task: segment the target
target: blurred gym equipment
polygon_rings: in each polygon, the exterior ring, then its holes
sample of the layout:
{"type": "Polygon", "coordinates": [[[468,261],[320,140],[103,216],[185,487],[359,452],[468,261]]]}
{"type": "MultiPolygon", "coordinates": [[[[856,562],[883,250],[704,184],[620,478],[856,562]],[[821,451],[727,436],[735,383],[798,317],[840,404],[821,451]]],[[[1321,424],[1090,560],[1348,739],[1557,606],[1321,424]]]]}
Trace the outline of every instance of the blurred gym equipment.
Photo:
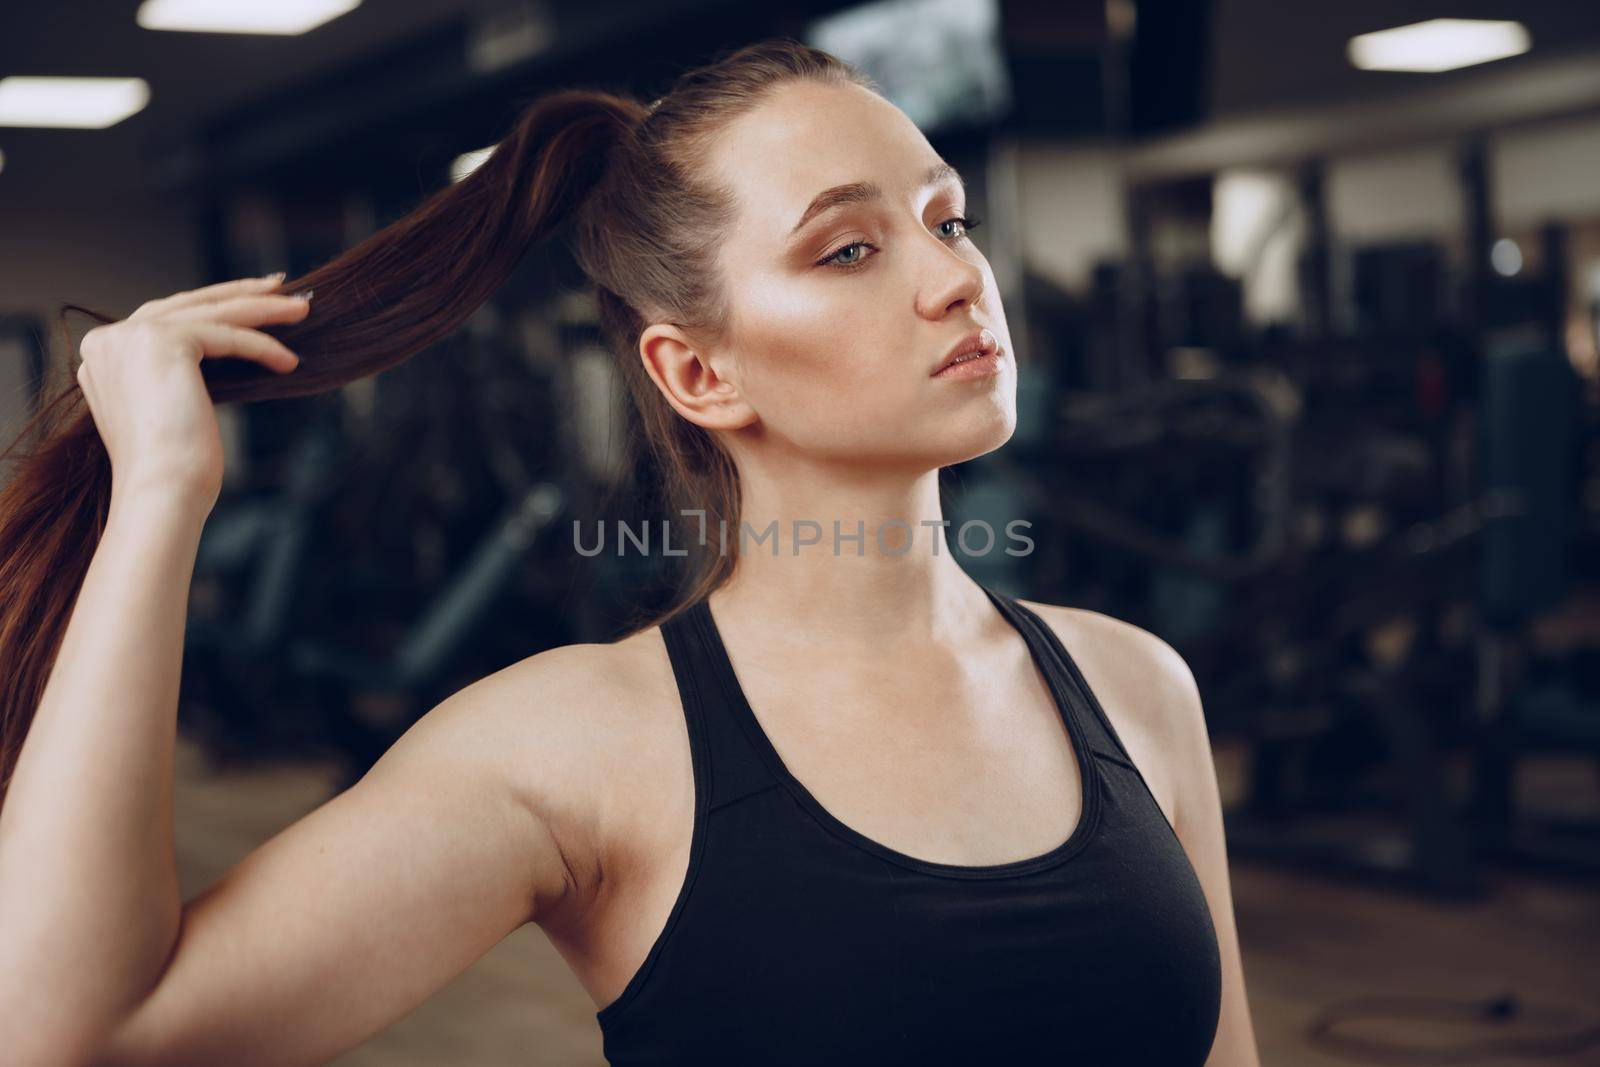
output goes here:
{"type": "Polygon", "coordinates": [[[360,776],[416,718],[461,683],[461,672],[487,673],[483,653],[499,654],[485,639],[536,545],[567,505],[561,486],[532,472],[538,452],[525,444],[549,430],[542,382],[517,373],[488,315],[449,345],[419,358],[423,373],[389,378],[390,390],[401,393],[399,424],[370,427],[367,448],[349,448],[336,410],[321,404],[288,453],[281,491],[225,501],[204,530],[195,581],[206,588],[187,632],[185,697],[188,720],[216,756],[294,752],[308,745],[332,750],[346,762],[347,784],[360,776]],[[458,550],[451,537],[469,501],[453,481],[432,495],[412,495],[442,471],[456,477],[475,470],[477,459],[503,500],[499,515],[479,527],[476,511],[467,516],[473,537],[458,550]],[[411,620],[397,635],[370,613],[421,597],[411,620]],[[444,369],[456,392],[438,388],[426,361],[442,362],[451,348],[460,360],[444,369]]]}
{"type": "Polygon", "coordinates": [[[1588,753],[1600,774],[1600,678],[1596,678],[1597,649],[1570,654],[1570,663],[1546,656],[1536,672],[1528,670],[1526,627],[1538,614],[1559,604],[1570,584],[1569,549],[1573,532],[1580,419],[1578,383],[1566,358],[1524,333],[1500,337],[1485,353],[1483,471],[1486,488],[1515,497],[1518,508],[1486,531],[1482,556],[1482,618],[1478,709],[1482,730],[1472,806],[1487,845],[1498,856],[1592,876],[1600,872],[1600,818],[1537,818],[1518,811],[1515,777],[1520,757],[1535,752],[1574,751],[1588,753]]]}

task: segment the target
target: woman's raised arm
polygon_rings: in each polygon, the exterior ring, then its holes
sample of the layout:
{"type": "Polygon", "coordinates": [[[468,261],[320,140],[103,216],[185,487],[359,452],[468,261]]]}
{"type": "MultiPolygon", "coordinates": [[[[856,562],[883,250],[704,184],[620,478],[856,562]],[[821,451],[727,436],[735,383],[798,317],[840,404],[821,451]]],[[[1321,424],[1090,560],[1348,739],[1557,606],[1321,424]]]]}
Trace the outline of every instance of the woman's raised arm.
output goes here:
{"type": "Polygon", "coordinates": [[[268,841],[187,906],[181,901],[173,844],[173,775],[178,689],[188,594],[201,528],[221,486],[220,434],[198,363],[219,356],[249,358],[289,374],[296,356],[254,325],[303,319],[308,302],[273,293],[277,279],[244,279],[152,301],[126,320],[89,331],[78,377],[115,472],[108,515],[0,809],[0,1040],[8,1062],[31,1067],[92,1063],[309,1063],[323,1061],[405,1013],[511,931],[569,896],[573,880],[529,786],[547,759],[565,789],[565,772],[553,751],[519,759],[505,732],[537,733],[540,679],[572,659],[544,653],[466,688],[427,714],[355,786],[268,841]]]}

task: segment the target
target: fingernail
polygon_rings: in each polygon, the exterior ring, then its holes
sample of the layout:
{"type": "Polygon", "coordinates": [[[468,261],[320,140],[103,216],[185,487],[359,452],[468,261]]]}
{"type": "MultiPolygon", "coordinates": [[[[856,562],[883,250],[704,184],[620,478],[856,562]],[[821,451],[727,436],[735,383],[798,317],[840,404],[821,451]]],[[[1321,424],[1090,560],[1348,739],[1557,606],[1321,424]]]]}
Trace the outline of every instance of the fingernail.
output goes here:
{"type": "Polygon", "coordinates": [[[295,297],[309,302],[312,298],[314,291],[313,289],[307,289],[291,294],[295,297]]]}
{"type": "Polygon", "coordinates": [[[265,276],[265,280],[280,282],[286,279],[286,272],[280,271],[265,276]]]}

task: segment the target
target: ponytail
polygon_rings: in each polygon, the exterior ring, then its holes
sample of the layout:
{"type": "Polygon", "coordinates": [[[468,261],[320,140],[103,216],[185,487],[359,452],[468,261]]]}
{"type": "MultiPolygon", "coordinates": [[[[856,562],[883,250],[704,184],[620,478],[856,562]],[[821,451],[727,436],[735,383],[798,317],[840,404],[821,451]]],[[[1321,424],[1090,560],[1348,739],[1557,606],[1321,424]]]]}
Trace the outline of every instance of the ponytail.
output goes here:
{"type": "MultiPolygon", "coordinates": [[[[391,368],[447,336],[498,291],[530,248],[562,226],[598,181],[613,145],[645,116],[645,106],[625,97],[592,90],[565,90],[545,95],[526,107],[509,132],[475,171],[323,266],[283,283],[282,292],[316,289],[314,312],[300,323],[263,327],[302,357],[297,371],[285,376],[245,360],[204,360],[200,368],[214,402],[274,400],[323,393],[391,368]]],[[[0,491],[0,805],[64,636],[71,611],[106,523],[111,491],[111,465],[79,388],[73,383],[53,396],[0,457],[0,463],[15,457],[11,479],[0,491]]],[[[111,318],[70,303],[60,308],[60,322],[73,310],[107,323],[111,318]]]]}

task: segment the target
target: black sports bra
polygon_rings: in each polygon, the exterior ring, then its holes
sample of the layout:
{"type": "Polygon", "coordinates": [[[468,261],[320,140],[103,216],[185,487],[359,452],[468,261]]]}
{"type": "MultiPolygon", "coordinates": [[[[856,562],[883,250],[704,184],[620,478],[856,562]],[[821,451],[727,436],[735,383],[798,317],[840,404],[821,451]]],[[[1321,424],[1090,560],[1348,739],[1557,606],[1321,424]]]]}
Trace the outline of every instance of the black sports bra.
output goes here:
{"type": "Polygon", "coordinates": [[[995,606],[1021,634],[1051,691],[1077,754],[1083,789],[1082,816],[1067,841],[1036,857],[987,866],[953,865],[910,857],[866,837],[833,817],[784,766],[745,699],[705,599],[661,624],[688,726],[695,791],[693,833],[686,877],[663,929],[622,994],[596,1014],[611,1065],[1073,1064],[1186,1066],[1204,1064],[1213,1040],[1220,1004],[1220,961],[1207,902],[1179,841],[1073,661],[1047,625],[1013,598],[984,587],[995,606]]]}

